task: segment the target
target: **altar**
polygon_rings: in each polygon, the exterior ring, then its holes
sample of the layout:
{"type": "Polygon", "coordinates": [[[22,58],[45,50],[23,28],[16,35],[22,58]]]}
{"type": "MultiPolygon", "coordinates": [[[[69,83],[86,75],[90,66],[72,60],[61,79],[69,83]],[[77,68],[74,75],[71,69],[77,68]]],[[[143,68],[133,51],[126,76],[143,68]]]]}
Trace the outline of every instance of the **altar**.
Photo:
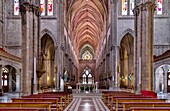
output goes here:
{"type": "Polygon", "coordinates": [[[81,88],[83,88],[83,92],[86,92],[86,88],[88,88],[88,92],[91,92],[90,90],[92,86],[92,92],[99,92],[98,91],[98,82],[96,82],[91,84],[77,83],[76,86],[76,90],[79,92],[81,92],[81,88]]]}

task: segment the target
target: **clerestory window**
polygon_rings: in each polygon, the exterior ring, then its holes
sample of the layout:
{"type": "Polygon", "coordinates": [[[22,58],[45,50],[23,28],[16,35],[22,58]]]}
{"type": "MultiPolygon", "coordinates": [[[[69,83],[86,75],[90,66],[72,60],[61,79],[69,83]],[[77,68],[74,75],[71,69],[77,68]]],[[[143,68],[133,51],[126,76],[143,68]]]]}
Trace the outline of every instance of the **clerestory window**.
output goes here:
{"type": "Polygon", "coordinates": [[[53,0],[40,0],[40,5],[41,15],[44,16],[52,16],[53,14],[53,0]]]}

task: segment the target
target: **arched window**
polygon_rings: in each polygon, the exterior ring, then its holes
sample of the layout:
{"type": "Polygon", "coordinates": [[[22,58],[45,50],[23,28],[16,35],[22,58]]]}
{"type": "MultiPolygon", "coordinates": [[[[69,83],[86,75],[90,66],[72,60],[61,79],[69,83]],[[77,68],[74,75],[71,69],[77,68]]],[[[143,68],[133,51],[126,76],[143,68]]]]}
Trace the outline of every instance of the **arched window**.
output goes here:
{"type": "Polygon", "coordinates": [[[122,15],[133,15],[134,4],[134,0],[122,0],[122,15]]]}
{"type": "Polygon", "coordinates": [[[41,15],[43,16],[47,15],[48,16],[52,16],[53,14],[53,0],[40,0],[40,5],[41,15]]]}
{"type": "Polygon", "coordinates": [[[162,14],[162,0],[157,0],[157,14],[160,15],[162,14]]]}
{"type": "Polygon", "coordinates": [[[14,15],[19,15],[19,0],[14,0],[14,15]]]}
{"type": "Polygon", "coordinates": [[[83,84],[92,84],[94,81],[92,76],[91,71],[88,67],[86,67],[83,72],[83,84]]]}

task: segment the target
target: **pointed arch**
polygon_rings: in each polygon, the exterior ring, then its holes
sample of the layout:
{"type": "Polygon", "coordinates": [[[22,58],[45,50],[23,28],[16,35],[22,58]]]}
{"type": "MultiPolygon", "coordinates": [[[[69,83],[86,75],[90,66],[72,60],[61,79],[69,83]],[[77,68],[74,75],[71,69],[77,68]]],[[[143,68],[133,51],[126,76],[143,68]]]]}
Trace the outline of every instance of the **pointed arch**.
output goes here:
{"type": "Polygon", "coordinates": [[[45,29],[41,31],[40,35],[40,39],[46,34],[50,36],[54,42],[55,47],[57,45],[57,41],[55,37],[52,32],[47,29],[45,29]]]}

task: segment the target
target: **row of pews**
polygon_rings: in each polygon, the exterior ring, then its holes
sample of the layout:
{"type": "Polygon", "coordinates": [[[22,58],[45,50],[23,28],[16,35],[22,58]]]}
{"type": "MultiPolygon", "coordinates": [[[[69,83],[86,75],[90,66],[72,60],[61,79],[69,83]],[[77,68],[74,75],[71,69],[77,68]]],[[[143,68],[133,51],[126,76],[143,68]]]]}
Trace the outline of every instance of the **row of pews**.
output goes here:
{"type": "Polygon", "coordinates": [[[166,102],[166,99],[158,99],[154,97],[149,95],[145,96],[141,94],[137,94],[124,91],[103,91],[102,94],[102,99],[105,104],[109,109],[111,111],[170,111],[170,103],[166,102]]]}
{"type": "Polygon", "coordinates": [[[21,98],[11,98],[12,102],[4,103],[0,103],[0,110],[3,111],[63,111],[72,100],[73,98],[72,94],[63,92],[46,92],[42,93],[34,94],[26,96],[22,96],[21,98]]]}

